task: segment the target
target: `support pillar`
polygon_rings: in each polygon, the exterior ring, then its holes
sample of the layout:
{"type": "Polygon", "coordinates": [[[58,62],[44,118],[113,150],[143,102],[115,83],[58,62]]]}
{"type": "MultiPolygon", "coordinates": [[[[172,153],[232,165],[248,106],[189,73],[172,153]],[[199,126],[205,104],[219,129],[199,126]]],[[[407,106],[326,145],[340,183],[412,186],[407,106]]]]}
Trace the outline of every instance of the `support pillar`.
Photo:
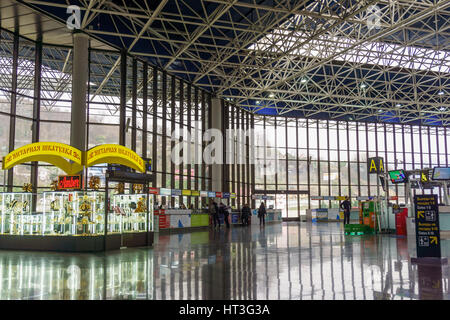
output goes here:
{"type": "MultiPolygon", "coordinates": [[[[222,155],[221,154],[222,159],[221,163],[217,164],[217,163],[212,164],[211,168],[212,191],[216,191],[220,192],[224,191],[223,188],[223,166],[224,160],[225,146],[223,146],[222,155]]],[[[212,98],[211,109],[210,118],[211,116],[211,129],[218,129],[224,134],[222,117],[223,119],[223,112],[220,99],[216,98],[212,98]]]]}
{"type": "Polygon", "coordinates": [[[87,35],[78,32],[73,34],[73,56],[72,79],[72,94],[71,117],[71,126],[70,145],[82,151],[86,151],[86,121],[87,117],[86,112],[87,99],[88,69],[89,53],[88,49],[89,45],[89,39],[87,35]]]}

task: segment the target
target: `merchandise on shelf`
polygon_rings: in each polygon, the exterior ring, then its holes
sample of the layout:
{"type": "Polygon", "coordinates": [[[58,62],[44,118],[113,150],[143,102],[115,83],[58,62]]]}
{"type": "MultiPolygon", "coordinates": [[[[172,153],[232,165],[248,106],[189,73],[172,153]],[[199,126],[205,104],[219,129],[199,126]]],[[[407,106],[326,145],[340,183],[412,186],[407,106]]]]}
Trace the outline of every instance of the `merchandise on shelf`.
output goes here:
{"type": "MultiPolygon", "coordinates": [[[[42,235],[100,235],[104,233],[104,193],[96,191],[53,191],[53,192],[43,192],[44,209],[42,225],[42,235]]],[[[114,229],[114,220],[109,220],[110,229],[114,229]]],[[[109,229],[108,232],[115,232],[109,229]]]]}
{"type": "Polygon", "coordinates": [[[42,219],[42,214],[32,214],[31,210],[32,194],[27,192],[22,193],[0,193],[1,225],[1,234],[20,235],[28,235],[39,234],[40,230],[40,222],[42,219]]]}
{"type": "Polygon", "coordinates": [[[119,219],[119,232],[147,232],[147,221],[150,221],[149,230],[153,232],[153,196],[149,195],[149,203],[147,208],[147,199],[148,195],[144,194],[117,194],[113,196],[112,207],[114,219],[119,219]]]}

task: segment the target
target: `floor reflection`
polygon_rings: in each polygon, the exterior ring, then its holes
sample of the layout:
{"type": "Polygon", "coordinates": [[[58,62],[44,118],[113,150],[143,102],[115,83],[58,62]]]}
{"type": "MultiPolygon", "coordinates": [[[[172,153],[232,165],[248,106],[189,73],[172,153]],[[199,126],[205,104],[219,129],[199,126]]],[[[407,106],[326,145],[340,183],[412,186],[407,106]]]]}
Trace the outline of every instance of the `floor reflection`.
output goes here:
{"type": "MultiPolygon", "coordinates": [[[[182,234],[157,236],[154,247],[129,249],[103,254],[82,254],[78,255],[57,253],[4,251],[0,252],[0,299],[8,299],[199,299],[281,299],[372,300],[449,299],[448,266],[425,266],[411,264],[407,239],[388,235],[343,236],[341,224],[335,223],[325,223],[317,224],[289,222],[281,224],[269,225],[262,229],[257,226],[195,232],[182,234]]],[[[449,252],[450,241],[442,241],[443,254],[449,252]]]]}

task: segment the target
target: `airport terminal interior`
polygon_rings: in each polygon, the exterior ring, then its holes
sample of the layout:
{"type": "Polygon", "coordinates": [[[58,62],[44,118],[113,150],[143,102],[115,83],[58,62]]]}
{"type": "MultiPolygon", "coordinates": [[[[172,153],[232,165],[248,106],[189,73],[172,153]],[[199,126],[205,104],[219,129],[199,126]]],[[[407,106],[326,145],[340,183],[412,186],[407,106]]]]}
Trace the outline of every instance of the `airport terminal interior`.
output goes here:
{"type": "Polygon", "coordinates": [[[448,257],[450,253],[450,30],[450,1],[222,0],[90,0],[0,0],[0,300],[103,300],[107,299],[192,300],[450,300],[448,257]]]}

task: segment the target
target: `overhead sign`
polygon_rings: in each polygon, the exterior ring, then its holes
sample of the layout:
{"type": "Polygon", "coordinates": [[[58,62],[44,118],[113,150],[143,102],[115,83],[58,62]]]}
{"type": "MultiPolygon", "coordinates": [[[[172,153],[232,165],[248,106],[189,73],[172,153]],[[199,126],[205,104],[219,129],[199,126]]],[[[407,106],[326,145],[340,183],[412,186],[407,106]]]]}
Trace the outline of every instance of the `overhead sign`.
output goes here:
{"type": "Polygon", "coordinates": [[[230,198],[230,193],[228,192],[223,192],[222,197],[225,198],[230,198]]]}
{"type": "Polygon", "coordinates": [[[161,188],[160,187],[159,192],[160,195],[169,196],[171,195],[171,189],[165,188],[161,188]]]}
{"type": "Polygon", "coordinates": [[[174,196],[180,196],[182,195],[182,191],[179,189],[172,189],[171,192],[172,190],[171,195],[174,196]]]}
{"type": "Polygon", "coordinates": [[[215,197],[220,198],[222,198],[222,192],[216,192],[215,195],[215,197]]]}
{"type": "Polygon", "coordinates": [[[208,191],[200,191],[200,197],[208,197],[208,191]]]}
{"type": "Polygon", "coordinates": [[[384,162],[382,157],[371,157],[373,158],[368,158],[368,168],[369,168],[368,172],[369,174],[378,173],[384,173],[384,162]]]}
{"type": "Polygon", "coordinates": [[[159,188],[149,187],[149,194],[151,194],[158,195],[159,193],[159,188]]]}
{"type": "Polygon", "coordinates": [[[182,190],[182,195],[185,196],[190,196],[191,194],[191,190],[182,190]]]}
{"type": "Polygon", "coordinates": [[[6,155],[3,159],[3,170],[7,170],[19,164],[34,161],[39,161],[49,163],[59,168],[70,175],[77,173],[83,170],[82,156],[82,152],[76,148],[62,143],[48,142],[37,142],[19,148],[6,155]]]}
{"type": "Polygon", "coordinates": [[[360,196],[356,197],[356,200],[359,201],[364,201],[371,200],[375,197],[371,196],[360,196]]]}
{"type": "Polygon", "coordinates": [[[236,193],[231,193],[231,198],[236,198],[236,193]]]}
{"type": "Polygon", "coordinates": [[[144,160],[135,152],[130,149],[120,145],[110,144],[105,144],[89,149],[85,154],[85,166],[88,167],[98,164],[103,163],[112,163],[121,164],[127,166],[136,170],[143,173],[146,172],[146,166],[144,160]]]}
{"type": "Polygon", "coordinates": [[[208,192],[208,197],[215,198],[216,196],[216,192],[208,192]]]}
{"type": "Polygon", "coordinates": [[[430,177],[430,170],[421,170],[420,174],[421,176],[420,180],[422,183],[426,183],[430,182],[429,175],[430,177]]]}
{"type": "Polygon", "coordinates": [[[200,192],[196,190],[192,190],[191,193],[192,196],[200,196],[200,192]]]}
{"type": "Polygon", "coordinates": [[[416,240],[417,256],[418,258],[425,257],[441,257],[440,240],[439,215],[438,208],[438,200],[437,195],[414,195],[414,203],[416,215],[415,219],[416,227],[416,240]]]}
{"type": "Polygon", "coordinates": [[[58,190],[72,190],[81,189],[82,183],[81,185],[82,180],[80,175],[77,175],[73,176],[59,176],[58,179],[58,187],[57,185],[58,190]]]}

